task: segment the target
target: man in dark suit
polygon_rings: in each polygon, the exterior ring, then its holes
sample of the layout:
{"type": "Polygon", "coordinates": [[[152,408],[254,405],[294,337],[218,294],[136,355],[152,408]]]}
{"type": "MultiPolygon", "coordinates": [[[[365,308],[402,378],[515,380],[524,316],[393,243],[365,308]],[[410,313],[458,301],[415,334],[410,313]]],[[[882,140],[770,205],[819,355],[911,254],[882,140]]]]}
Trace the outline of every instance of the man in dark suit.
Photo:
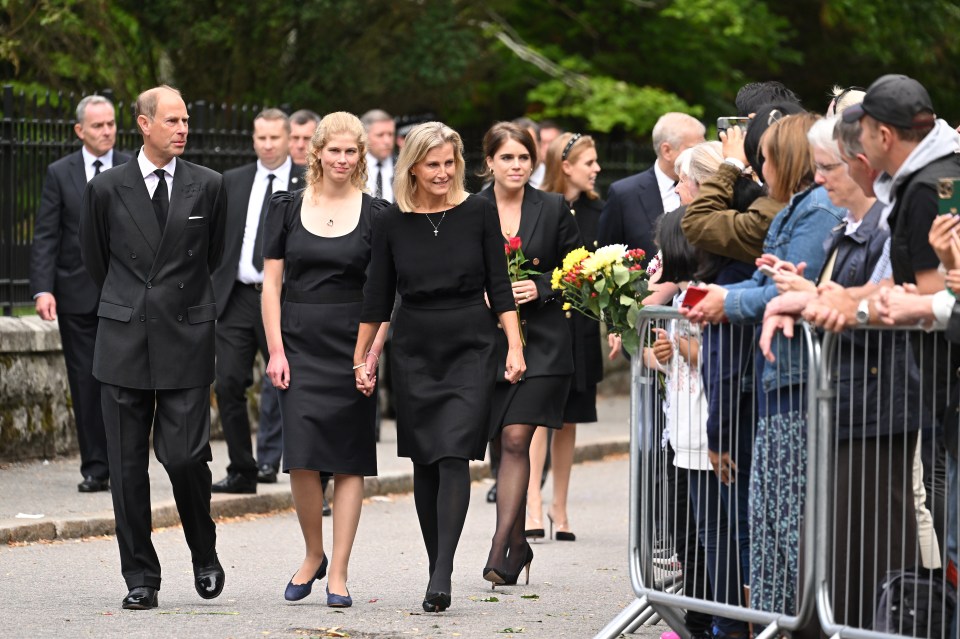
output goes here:
{"type": "Polygon", "coordinates": [[[282,451],[281,423],[275,389],[264,388],[263,395],[272,401],[272,406],[261,406],[258,434],[258,458],[254,460],[246,392],[252,381],[252,367],[258,349],[266,361],[269,357],[260,309],[260,294],[263,278],[262,240],[264,220],[271,195],[277,191],[294,190],[304,187],[304,167],[294,165],[288,153],[290,124],[286,114],[278,109],[265,109],[254,118],[253,146],[258,158],[257,162],[226,171],[222,178],[228,201],[224,257],[212,278],[218,312],[216,343],[217,358],[215,391],[230,460],[225,478],[213,484],[213,492],[240,493],[256,493],[258,481],[269,483],[276,482],[282,451]]]}
{"type": "Polygon", "coordinates": [[[30,283],[38,315],[46,321],[58,320],[80,450],[82,482],[77,485],[80,492],[96,492],[109,490],[109,466],[100,397],[100,383],[91,375],[98,319],[96,312],[99,292],[83,265],[80,253],[79,230],[83,192],[88,181],[103,171],[127,161],[130,156],[114,151],[116,128],[114,107],[106,97],[91,95],[83,98],[76,107],[77,121],[73,129],[84,145],[80,149],[51,164],[48,168],[35,221],[30,268],[30,283]]]}
{"type": "Polygon", "coordinates": [[[367,180],[367,186],[369,193],[375,197],[384,199],[390,202],[394,202],[393,183],[395,161],[394,152],[396,127],[394,119],[386,112],[380,109],[372,109],[363,114],[360,119],[364,126],[367,134],[367,150],[366,155],[368,175],[367,180]]]}
{"type": "Polygon", "coordinates": [[[128,609],[156,608],[161,579],[159,561],[151,540],[151,515],[148,461],[151,429],[155,454],[167,471],[192,559],[196,590],[204,599],[219,596],[225,576],[216,554],[216,527],[210,515],[211,475],[209,468],[210,386],[214,379],[216,306],[210,275],[222,256],[226,199],[219,174],[179,158],[186,147],[188,112],[179,92],[165,85],[141,93],[136,102],[136,117],[144,142],[137,158],[90,181],[85,191],[80,233],[83,262],[100,290],[99,321],[92,372],[100,382],[122,574],[129,590],[121,605],[128,609]]]}
{"type": "Polygon", "coordinates": [[[598,241],[600,246],[618,243],[626,244],[630,248],[640,248],[646,251],[647,261],[656,254],[655,235],[659,218],[664,212],[674,210],[680,206],[679,197],[674,190],[678,177],[673,166],[677,157],[683,150],[704,141],[705,126],[700,122],[687,114],[671,112],[660,117],[652,132],[652,140],[657,159],[651,168],[638,174],[617,181],[612,184],[599,222],[598,241]]]}

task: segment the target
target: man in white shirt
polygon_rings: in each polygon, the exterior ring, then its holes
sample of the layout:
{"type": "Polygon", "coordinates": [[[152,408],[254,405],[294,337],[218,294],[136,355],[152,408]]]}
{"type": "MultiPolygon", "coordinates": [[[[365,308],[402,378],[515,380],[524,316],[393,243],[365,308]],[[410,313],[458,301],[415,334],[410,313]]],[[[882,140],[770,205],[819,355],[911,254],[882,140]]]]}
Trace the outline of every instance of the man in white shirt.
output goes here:
{"type": "Polygon", "coordinates": [[[258,432],[258,458],[253,456],[246,392],[252,381],[252,368],[257,351],[267,360],[268,354],[260,309],[260,294],[263,278],[262,240],[264,222],[272,194],[279,191],[294,190],[303,187],[303,167],[294,166],[289,155],[290,122],[280,109],[265,109],[254,118],[253,145],[258,158],[257,162],[226,171],[222,177],[228,203],[223,259],[212,277],[218,313],[216,344],[217,357],[215,390],[230,461],[227,470],[227,477],[213,484],[213,492],[256,493],[258,481],[275,483],[282,449],[280,417],[274,403],[268,412],[262,404],[258,432]]]}
{"type": "Polygon", "coordinates": [[[394,172],[394,150],[396,127],[392,116],[380,109],[373,109],[363,114],[361,120],[367,132],[367,188],[371,195],[393,202],[394,196],[392,187],[394,172]]]}
{"type": "Polygon", "coordinates": [[[102,172],[130,160],[128,155],[113,151],[117,131],[113,104],[105,97],[92,95],[82,98],[76,109],[77,121],[73,129],[82,143],[82,148],[51,164],[48,169],[35,222],[30,265],[30,282],[38,316],[47,321],[58,320],[80,450],[82,482],[78,486],[79,492],[97,492],[109,489],[107,448],[100,397],[100,383],[91,375],[98,320],[96,311],[100,292],[82,264],[79,243],[79,228],[83,192],[87,183],[102,172]]]}

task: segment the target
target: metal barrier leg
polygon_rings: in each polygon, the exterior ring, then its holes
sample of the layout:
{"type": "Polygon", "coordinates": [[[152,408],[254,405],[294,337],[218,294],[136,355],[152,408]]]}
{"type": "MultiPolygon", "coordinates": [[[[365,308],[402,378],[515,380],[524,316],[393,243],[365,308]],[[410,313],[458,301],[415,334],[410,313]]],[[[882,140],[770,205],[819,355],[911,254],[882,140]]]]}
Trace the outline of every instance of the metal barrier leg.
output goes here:
{"type": "Polygon", "coordinates": [[[621,611],[620,613],[595,635],[594,639],[615,639],[625,632],[626,628],[631,625],[634,621],[644,613],[648,606],[646,597],[635,600],[621,611]]]}
{"type": "Polygon", "coordinates": [[[756,635],[755,635],[754,639],[770,639],[775,636],[776,636],[780,629],[778,623],[774,621],[764,628],[762,632],[756,635]]]}

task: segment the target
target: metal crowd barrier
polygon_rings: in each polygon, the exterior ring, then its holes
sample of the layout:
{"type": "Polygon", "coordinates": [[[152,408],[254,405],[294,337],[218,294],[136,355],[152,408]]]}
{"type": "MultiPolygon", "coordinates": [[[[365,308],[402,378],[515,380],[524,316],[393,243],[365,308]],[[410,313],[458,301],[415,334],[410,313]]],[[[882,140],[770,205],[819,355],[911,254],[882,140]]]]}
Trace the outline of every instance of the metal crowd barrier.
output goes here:
{"type": "Polygon", "coordinates": [[[780,378],[792,371],[793,392],[775,392],[763,413],[751,414],[763,386],[745,359],[756,357],[754,327],[711,326],[700,331],[671,308],[650,306],[642,311],[640,333],[649,343],[664,329],[677,350],[685,339],[687,355],[697,360],[687,368],[679,367],[676,354],[666,367],[640,354],[632,359],[629,569],[636,599],[595,636],[613,639],[659,617],[684,639],[695,639],[721,626],[727,634],[760,639],[799,631],[849,639],[949,636],[956,596],[946,574],[946,505],[959,496],[947,493],[944,432],[960,429],[957,407],[945,411],[951,388],[960,376],[952,349],[940,335],[913,330],[867,329],[819,337],[802,322],[794,330],[800,359],[791,351],[770,365],[780,378]],[[703,470],[704,415],[713,417],[740,471],[737,481],[755,481],[763,511],[754,502],[749,539],[749,561],[744,561],[742,498],[736,484],[722,489],[711,468],[703,470]],[[795,422],[771,417],[787,408],[799,408],[805,417],[798,432],[795,422]],[[737,354],[742,365],[733,372],[722,367],[737,354]],[[748,443],[762,448],[766,456],[741,449],[748,443]],[[795,495],[806,497],[802,511],[795,495]],[[740,589],[749,583],[750,597],[740,589]],[[716,383],[721,391],[706,393],[716,383]]]}

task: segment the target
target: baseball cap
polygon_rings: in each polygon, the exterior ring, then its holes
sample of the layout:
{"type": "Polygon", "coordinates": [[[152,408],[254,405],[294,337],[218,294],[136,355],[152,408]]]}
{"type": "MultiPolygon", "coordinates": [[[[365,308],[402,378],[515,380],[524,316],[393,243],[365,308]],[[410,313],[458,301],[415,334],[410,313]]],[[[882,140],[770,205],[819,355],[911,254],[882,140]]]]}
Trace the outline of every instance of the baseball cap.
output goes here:
{"type": "Polygon", "coordinates": [[[843,120],[848,123],[859,121],[865,114],[883,123],[906,129],[929,126],[935,122],[936,117],[933,112],[932,102],[926,89],[917,81],[905,75],[887,74],[874,81],[867,90],[862,103],[848,107],[842,114],[843,120]]]}

